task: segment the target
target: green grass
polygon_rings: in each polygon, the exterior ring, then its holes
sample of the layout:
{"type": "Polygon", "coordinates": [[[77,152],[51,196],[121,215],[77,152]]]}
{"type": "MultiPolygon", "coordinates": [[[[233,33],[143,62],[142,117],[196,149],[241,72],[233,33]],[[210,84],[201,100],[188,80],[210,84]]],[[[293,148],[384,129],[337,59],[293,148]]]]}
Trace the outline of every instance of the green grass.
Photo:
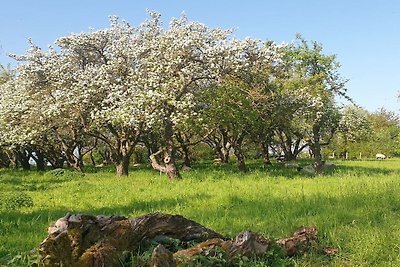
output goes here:
{"type": "Polygon", "coordinates": [[[338,167],[323,177],[310,177],[277,166],[264,170],[259,162],[251,162],[249,166],[251,171],[244,175],[236,172],[235,166],[218,167],[207,164],[198,164],[190,171],[183,173],[184,180],[169,183],[165,176],[146,168],[132,169],[129,177],[117,178],[112,169],[92,170],[83,175],[66,172],[63,176],[53,172],[42,173],[5,170],[0,170],[0,261],[0,266],[19,254],[27,252],[38,246],[47,234],[47,228],[50,223],[68,212],[127,216],[134,217],[151,212],[163,212],[183,215],[219,232],[232,237],[244,229],[248,228],[274,238],[286,236],[298,227],[304,225],[316,225],[319,230],[320,242],[325,246],[339,247],[340,251],[336,256],[330,257],[314,254],[287,260],[294,266],[400,266],[400,158],[381,161],[337,161],[338,167]],[[33,206],[29,206],[29,198],[33,201],[33,206]]]}

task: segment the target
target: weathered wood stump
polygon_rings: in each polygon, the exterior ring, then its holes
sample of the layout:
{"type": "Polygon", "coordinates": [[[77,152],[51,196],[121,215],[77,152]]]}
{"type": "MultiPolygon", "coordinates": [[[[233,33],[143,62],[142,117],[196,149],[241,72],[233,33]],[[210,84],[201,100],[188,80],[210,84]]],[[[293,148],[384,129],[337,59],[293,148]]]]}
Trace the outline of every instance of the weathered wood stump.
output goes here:
{"type": "Polygon", "coordinates": [[[206,255],[212,249],[217,247],[224,251],[228,259],[238,255],[255,256],[264,254],[270,247],[272,243],[281,247],[285,255],[292,256],[301,249],[313,247],[313,243],[317,240],[317,231],[315,227],[302,228],[294,233],[291,237],[279,240],[270,240],[250,231],[244,231],[230,241],[222,235],[195,222],[178,215],[155,213],[130,219],[123,217],[111,216],[74,215],[68,214],[51,225],[48,230],[48,236],[40,245],[39,249],[44,266],[120,266],[120,260],[124,252],[128,251],[133,253],[137,252],[141,244],[146,240],[151,240],[159,236],[166,236],[185,241],[195,241],[200,243],[190,248],[172,253],[160,244],[155,248],[152,255],[150,266],[178,266],[198,255],[206,255]]]}

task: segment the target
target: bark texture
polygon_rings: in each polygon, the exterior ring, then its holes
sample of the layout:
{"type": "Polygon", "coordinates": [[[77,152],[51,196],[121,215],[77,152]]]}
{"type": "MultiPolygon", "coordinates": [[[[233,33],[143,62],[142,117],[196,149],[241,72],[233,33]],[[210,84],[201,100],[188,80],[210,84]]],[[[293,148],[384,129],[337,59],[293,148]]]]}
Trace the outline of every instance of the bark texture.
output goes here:
{"type": "Polygon", "coordinates": [[[161,236],[166,236],[185,241],[192,241],[201,242],[192,247],[172,253],[160,244],[154,249],[149,266],[180,266],[185,264],[193,258],[199,255],[208,255],[212,249],[218,247],[224,251],[228,260],[237,255],[244,255],[250,257],[263,255],[272,245],[281,247],[285,255],[291,256],[313,247],[317,239],[317,231],[315,227],[301,228],[290,237],[278,240],[271,240],[249,230],[243,231],[233,239],[229,240],[220,234],[180,215],[174,215],[154,213],[131,219],[118,216],[67,215],[58,220],[48,228],[48,237],[40,244],[39,251],[42,257],[42,261],[45,266],[120,266],[124,252],[128,251],[135,254],[145,240],[154,240],[161,236]]]}
{"type": "Polygon", "coordinates": [[[116,216],[69,215],[68,213],[65,217],[61,218],[48,228],[48,236],[41,244],[39,248],[40,253],[43,257],[43,262],[45,266],[119,266],[119,259],[121,258],[123,251],[136,251],[144,239],[151,239],[160,235],[167,235],[185,241],[195,240],[202,241],[212,238],[223,238],[223,236],[193,221],[178,215],[172,215],[155,213],[132,219],[116,216]]]}

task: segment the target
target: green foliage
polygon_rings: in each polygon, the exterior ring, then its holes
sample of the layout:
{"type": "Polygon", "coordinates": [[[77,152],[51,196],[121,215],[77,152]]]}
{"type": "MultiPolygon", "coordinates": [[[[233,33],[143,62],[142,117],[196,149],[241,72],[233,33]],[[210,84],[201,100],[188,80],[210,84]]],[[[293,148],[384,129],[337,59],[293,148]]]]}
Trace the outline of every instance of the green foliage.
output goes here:
{"type": "Polygon", "coordinates": [[[336,155],[343,154],[347,151],[350,159],[360,158],[374,158],[377,153],[382,153],[388,156],[395,156],[399,155],[400,141],[400,119],[398,115],[385,109],[381,109],[376,112],[372,113],[355,106],[347,106],[342,112],[342,119],[336,136],[326,152],[326,154],[332,154],[334,151],[336,155]]]}
{"type": "Polygon", "coordinates": [[[195,148],[193,152],[193,158],[196,160],[211,160],[215,158],[215,152],[208,146],[206,144],[200,143],[195,148]]]}

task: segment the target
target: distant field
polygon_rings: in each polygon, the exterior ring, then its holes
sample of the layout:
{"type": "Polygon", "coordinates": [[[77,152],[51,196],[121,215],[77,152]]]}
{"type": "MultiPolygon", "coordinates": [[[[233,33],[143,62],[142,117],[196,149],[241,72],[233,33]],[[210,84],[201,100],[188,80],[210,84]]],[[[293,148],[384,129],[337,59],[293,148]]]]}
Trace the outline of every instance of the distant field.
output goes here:
{"type": "Polygon", "coordinates": [[[249,228],[270,237],[282,237],[288,235],[299,226],[315,224],[319,230],[320,241],[323,245],[338,247],[341,251],[334,257],[310,254],[304,257],[289,259],[286,263],[297,266],[400,266],[400,158],[381,161],[336,161],[338,166],[323,177],[311,177],[277,166],[264,170],[259,162],[250,162],[250,172],[244,175],[236,172],[235,166],[218,167],[207,164],[196,164],[192,171],[183,172],[183,181],[169,182],[166,177],[146,168],[132,169],[129,178],[116,178],[113,169],[91,170],[84,174],[49,172],[43,173],[0,170],[0,266],[5,264],[17,255],[21,257],[34,248],[45,238],[48,224],[67,213],[113,214],[134,217],[147,213],[156,211],[183,215],[228,236],[234,236],[242,230],[249,228]]]}

